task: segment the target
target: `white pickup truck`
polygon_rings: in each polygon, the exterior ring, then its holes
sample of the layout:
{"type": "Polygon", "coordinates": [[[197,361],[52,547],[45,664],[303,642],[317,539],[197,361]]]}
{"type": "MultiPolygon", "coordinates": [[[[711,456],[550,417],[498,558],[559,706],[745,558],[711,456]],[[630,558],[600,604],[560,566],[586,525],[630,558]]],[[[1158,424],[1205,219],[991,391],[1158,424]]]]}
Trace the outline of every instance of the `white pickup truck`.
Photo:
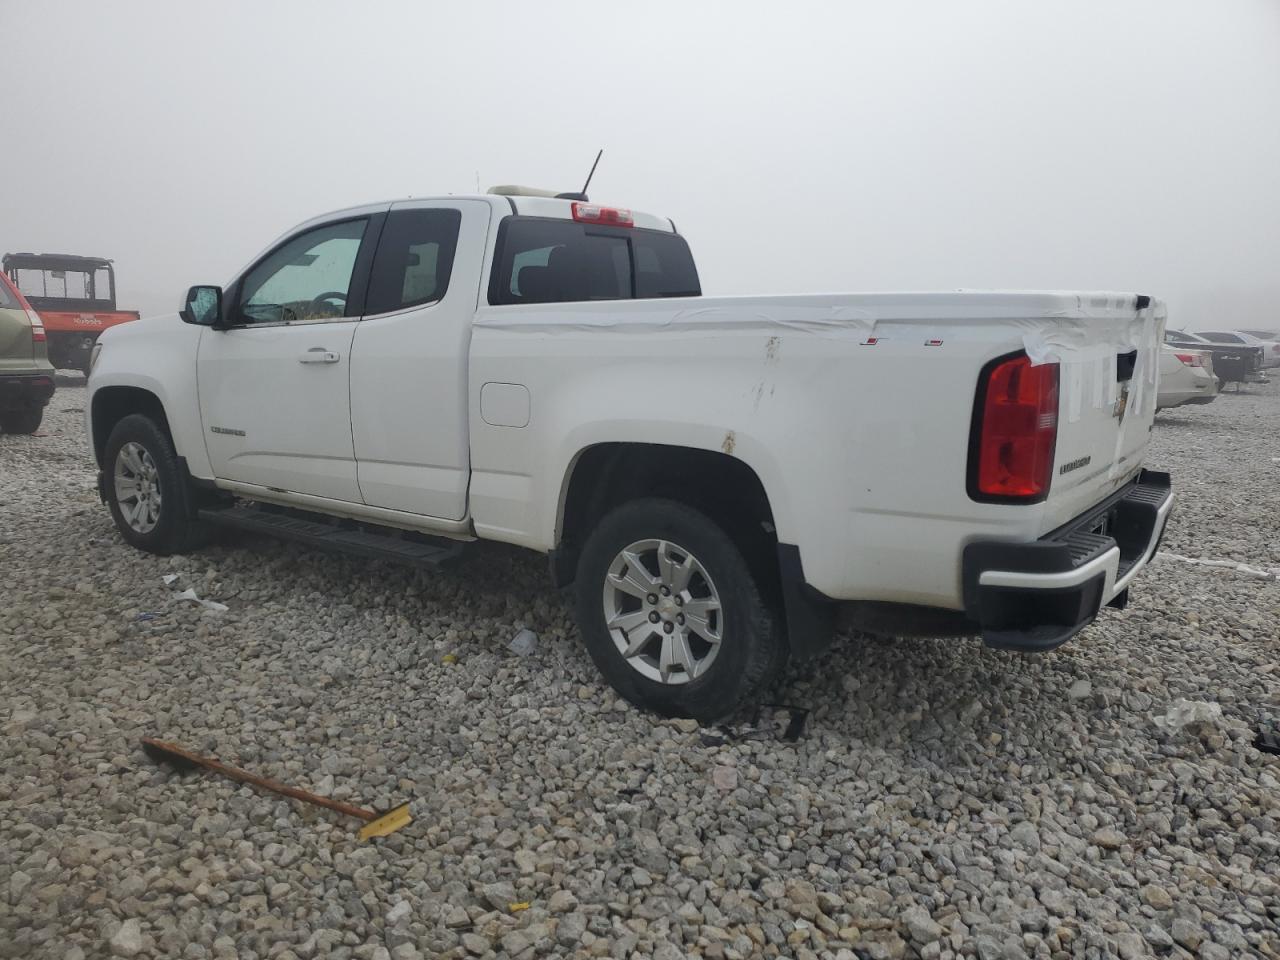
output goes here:
{"type": "Polygon", "coordinates": [[[556,585],[572,586],[584,645],[610,683],[630,701],[668,713],[720,718],[757,696],[788,660],[812,658],[829,644],[837,607],[852,600],[893,620],[933,613],[998,647],[1034,651],[1057,647],[1110,606],[1123,606],[1131,580],[1155,553],[1172,501],[1168,475],[1142,469],[1153,418],[1164,308],[1146,296],[1114,293],[982,292],[703,297],[690,250],[669,219],[513,187],[488,194],[400,201],[345,210],[310,220],[278,239],[224,287],[192,287],[181,313],[108,329],[94,353],[86,415],[104,499],[126,541],[156,554],[186,551],[209,523],[251,529],[359,554],[433,565],[479,537],[547,553],[556,585]]]}

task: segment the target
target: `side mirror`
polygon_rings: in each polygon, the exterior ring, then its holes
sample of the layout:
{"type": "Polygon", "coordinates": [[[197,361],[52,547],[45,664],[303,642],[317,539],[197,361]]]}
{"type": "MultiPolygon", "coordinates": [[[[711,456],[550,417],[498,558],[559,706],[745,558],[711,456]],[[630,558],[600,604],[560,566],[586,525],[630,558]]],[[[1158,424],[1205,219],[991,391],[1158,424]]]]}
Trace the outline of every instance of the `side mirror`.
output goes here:
{"type": "Polygon", "coordinates": [[[192,286],[188,291],[180,314],[183,321],[192,324],[206,326],[215,326],[222,320],[222,289],[216,285],[192,286]]]}

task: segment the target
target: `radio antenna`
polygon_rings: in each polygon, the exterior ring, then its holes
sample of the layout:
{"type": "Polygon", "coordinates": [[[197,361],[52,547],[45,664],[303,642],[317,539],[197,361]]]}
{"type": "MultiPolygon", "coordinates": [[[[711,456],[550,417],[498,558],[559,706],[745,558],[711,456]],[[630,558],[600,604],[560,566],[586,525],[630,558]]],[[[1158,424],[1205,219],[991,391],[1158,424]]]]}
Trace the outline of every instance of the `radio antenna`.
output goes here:
{"type": "Polygon", "coordinates": [[[587,189],[593,177],[603,152],[602,147],[598,152],[581,192],[585,200],[587,189]]]}

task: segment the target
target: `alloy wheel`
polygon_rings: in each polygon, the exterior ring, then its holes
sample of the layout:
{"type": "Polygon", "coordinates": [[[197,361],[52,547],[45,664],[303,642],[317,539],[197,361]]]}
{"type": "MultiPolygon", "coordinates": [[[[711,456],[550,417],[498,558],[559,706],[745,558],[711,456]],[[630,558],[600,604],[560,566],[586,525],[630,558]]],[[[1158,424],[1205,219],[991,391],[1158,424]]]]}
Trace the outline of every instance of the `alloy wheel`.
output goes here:
{"type": "Polygon", "coordinates": [[[114,467],[114,486],[117,504],[123,518],[130,528],[140,534],[149,533],[155,528],[160,518],[161,494],[157,468],[150,454],[141,444],[131,441],[122,446],[116,456],[114,467]]]}
{"type": "Polygon", "coordinates": [[[717,657],[723,637],[723,613],[717,588],[701,562],[688,550],[669,540],[648,539],[635,542],[620,550],[609,567],[603,589],[604,616],[611,638],[628,665],[649,679],[664,684],[684,684],[703,676],[717,657]]]}

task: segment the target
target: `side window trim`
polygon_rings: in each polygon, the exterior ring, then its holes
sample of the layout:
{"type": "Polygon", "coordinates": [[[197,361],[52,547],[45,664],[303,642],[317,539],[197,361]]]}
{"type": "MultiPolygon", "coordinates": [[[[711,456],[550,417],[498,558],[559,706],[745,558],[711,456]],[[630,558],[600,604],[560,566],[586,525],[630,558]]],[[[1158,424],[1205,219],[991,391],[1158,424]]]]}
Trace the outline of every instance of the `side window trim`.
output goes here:
{"type": "Polygon", "coordinates": [[[232,305],[232,311],[239,311],[241,293],[245,279],[260,265],[286,245],[306,233],[343,223],[366,219],[367,224],[354,265],[343,316],[313,320],[301,320],[252,323],[243,320],[237,315],[226,328],[260,328],[342,322],[360,318],[367,294],[369,274],[374,254],[386,217],[385,210],[370,214],[335,218],[319,223],[312,223],[284,237],[242,270],[224,294],[224,301],[232,305]]]}
{"type": "Polygon", "coordinates": [[[343,319],[358,319],[363,315],[368,291],[372,265],[388,214],[384,211],[371,215],[357,256],[343,319]]]}

